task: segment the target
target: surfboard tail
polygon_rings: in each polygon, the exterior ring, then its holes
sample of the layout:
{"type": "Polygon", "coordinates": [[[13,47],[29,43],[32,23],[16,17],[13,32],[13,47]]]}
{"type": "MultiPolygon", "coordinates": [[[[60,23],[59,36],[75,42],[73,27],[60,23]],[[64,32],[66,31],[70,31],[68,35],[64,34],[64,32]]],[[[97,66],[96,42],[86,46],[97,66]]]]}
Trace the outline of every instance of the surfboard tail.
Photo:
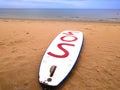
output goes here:
{"type": "Polygon", "coordinates": [[[56,90],[56,87],[52,86],[47,86],[49,85],[43,84],[41,82],[42,90],[56,90]]]}

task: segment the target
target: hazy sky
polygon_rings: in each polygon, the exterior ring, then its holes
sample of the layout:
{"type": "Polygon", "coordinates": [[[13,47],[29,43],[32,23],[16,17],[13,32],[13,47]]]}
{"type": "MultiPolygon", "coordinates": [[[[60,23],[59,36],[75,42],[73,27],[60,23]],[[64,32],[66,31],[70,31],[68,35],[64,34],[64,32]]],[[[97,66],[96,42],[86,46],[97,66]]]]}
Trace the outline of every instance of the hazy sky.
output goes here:
{"type": "Polygon", "coordinates": [[[92,9],[90,8],[99,9],[97,8],[104,9],[120,9],[120,0],[0,0],[0,8],[81,8],[92,9]]]}

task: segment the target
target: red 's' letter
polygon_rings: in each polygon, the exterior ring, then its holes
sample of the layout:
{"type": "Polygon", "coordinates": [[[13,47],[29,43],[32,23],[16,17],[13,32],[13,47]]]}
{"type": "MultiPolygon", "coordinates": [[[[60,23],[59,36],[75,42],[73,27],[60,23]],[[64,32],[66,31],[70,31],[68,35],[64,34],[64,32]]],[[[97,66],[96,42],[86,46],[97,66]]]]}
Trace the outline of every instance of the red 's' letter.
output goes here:
{"type": "Polygon", "coordinates": [[[65,53],[62,55],[58,55],[51,52],[48,52],[47,54],[54,57],[59,58],[64,58],[68,56],[69,54],[69,52],[61,46],[63,45],[72,46],[76,46],[73,44],[71,44],[61,43],[57,45],[59,49],[63,51],[65,53]]]}

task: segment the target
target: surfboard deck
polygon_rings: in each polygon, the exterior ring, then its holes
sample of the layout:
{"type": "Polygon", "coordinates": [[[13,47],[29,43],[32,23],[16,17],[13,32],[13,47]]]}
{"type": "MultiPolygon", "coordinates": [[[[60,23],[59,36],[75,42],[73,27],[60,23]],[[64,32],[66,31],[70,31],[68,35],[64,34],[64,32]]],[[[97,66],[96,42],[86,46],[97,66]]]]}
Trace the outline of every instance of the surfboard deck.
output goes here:
{"type": "Polygon", "coordinates": [[[82,47],[83,39],[83,33],[79,31],[75,31],[68,30],[61,32],[52,42],[49,46],[44,55],[41,61],[41,62],[39,70],[39,82],[42,84],[50,86],[57,86],[65,79],[72,69],[76,62],[82,47]]]}

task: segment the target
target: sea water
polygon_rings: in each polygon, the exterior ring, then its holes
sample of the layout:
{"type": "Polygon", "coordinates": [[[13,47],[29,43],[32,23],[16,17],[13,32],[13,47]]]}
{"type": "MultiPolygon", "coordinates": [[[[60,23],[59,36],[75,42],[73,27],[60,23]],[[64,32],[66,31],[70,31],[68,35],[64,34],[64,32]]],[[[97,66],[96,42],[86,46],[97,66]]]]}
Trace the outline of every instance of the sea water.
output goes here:
{"type": "Polygon", "coordinates": [[[16,8],[10,9],[11,8],[7,9],[8,8],[4,9],[1,8],[0,11],[0,18],[8,18],[23,19],[37,19],[52,20],[66,20],[81,21],[100,21],[115,22],[120,22],[120,9],[14,9],[16,8]]]}

